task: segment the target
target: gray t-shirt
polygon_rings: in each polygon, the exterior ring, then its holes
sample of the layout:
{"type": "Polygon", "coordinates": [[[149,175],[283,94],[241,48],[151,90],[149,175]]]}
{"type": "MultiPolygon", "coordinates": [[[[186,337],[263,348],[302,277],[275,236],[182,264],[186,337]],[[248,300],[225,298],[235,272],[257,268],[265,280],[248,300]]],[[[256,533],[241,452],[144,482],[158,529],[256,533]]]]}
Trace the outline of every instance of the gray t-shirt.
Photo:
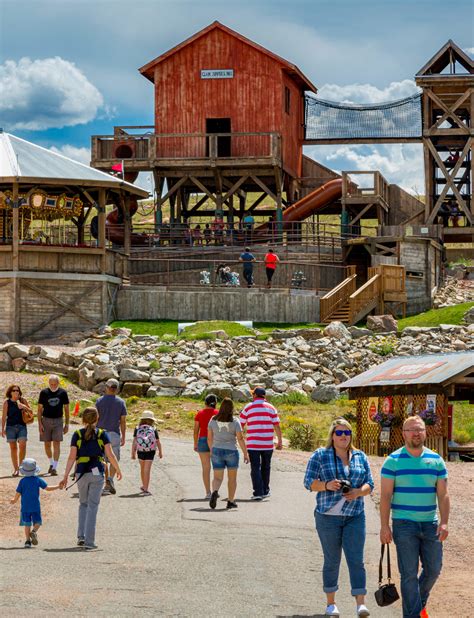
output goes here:
{"type": "Polygon", "coordinates": [[[104,395],[96,401],[96,407],[99,413],[99,419],[97,425],[97,427],[111,432],[120,433],[120,420],[121,416],[126,416],[127,412],[125,403],[123,399],[114,395],[104,395]]]}
{"type": "Polygon", "coordinates": [[[229,423],[217,421],[213,418],[210,422],[208,428],[212,430],[213,434],[213,448],[219,448],[229,450],[237,450],[236,433],[242,431],[240,421],[236,419],[229,423]]]}

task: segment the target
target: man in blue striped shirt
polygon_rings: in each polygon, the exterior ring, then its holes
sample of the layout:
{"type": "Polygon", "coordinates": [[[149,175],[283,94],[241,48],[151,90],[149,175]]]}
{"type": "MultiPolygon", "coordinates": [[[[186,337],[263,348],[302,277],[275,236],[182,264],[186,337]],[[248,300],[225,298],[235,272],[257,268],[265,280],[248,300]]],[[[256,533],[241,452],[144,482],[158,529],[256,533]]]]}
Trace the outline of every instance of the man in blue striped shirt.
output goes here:
{"type": "Polygon", "coordinates": [[[442,542],[448,537],[448,522],[450,505],[447,487],[447,470],[442,457],[424,446],[426,435],[425,423],[419,416],[407,418],[403,425],[403,435],[406,445],[387,457],[382,468],[380,513],[381,521],[380,539],[383,544],[392,542],[392,531],[389,524],[390,509],[392,513],[393,539],[397,548],[398,565],[401,579],[401,588],[404,618],[428,618],[426,604],[431,590],[441,572],[442,560],[442,542]],[[420,559],[422,569],[418,578],[420,559]],[[438,522],[437,507],[439,507],[440,517],[438,522]]]}

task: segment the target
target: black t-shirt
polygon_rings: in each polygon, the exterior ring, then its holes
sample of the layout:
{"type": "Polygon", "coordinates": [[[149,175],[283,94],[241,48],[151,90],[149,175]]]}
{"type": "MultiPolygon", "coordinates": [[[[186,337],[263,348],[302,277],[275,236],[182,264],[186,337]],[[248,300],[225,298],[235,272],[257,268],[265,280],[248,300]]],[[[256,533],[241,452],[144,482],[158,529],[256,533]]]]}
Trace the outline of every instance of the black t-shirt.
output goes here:
{"type": "Polygon", "coordinates": [[[62,418],[63,414],[63,406],[70,403],[67,393],[63,388],[59,388],[54,392],[48,387],[41,391],[38,402],[43,406],[43,416],[49,418],[62,418]]]}

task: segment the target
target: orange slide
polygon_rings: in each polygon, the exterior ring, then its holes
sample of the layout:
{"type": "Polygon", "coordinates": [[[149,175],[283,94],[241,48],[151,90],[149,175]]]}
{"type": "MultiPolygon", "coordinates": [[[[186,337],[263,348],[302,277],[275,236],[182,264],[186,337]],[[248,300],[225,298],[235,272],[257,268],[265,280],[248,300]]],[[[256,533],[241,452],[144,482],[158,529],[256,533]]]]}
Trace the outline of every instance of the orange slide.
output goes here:
{"type": "Polygon", "coordinates": [[[283,223],[301,221],[307,218],[328,204],[339,199],[342,194],[342,178],[331,180],[302,198],[283,211],[283,223]]]}

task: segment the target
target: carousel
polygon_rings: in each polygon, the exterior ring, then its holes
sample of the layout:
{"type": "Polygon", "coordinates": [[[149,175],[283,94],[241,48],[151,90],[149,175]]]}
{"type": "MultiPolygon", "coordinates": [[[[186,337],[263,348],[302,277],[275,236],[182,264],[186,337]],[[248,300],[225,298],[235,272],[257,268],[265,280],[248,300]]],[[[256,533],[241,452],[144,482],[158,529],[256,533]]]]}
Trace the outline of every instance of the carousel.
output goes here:
{"type": "Polygon", "coordinates": [[[20,341],[46,340],[71,331],[97,327],[112,318],[115,294],[118,287],[127,276],[126,267],[131,241],[130,213],[137,206],[137,200],[147,198],[149,193],[122,179],[100,171],[7,133],[0,132],[0,313],[0,334],[4,339],[20,341]],[[120,227],[114,230],[124,241],[118,245],[107,239],[106,224],[107,208],[112,206],[120,215],[120,227]]]}

